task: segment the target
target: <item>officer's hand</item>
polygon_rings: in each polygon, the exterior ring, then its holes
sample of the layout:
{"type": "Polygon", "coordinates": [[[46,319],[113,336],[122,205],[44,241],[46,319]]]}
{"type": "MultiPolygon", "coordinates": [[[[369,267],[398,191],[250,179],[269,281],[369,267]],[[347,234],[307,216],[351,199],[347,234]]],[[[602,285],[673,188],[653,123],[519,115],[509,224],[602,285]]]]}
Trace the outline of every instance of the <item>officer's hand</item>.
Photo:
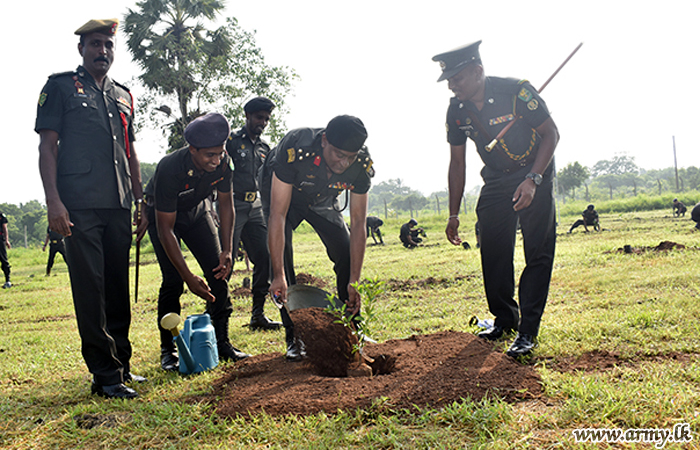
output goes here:
{"type": "Polygon", "coordinates": [[[194,274],[186,280],[187,285],[191,292],[207,301],[213,302],[217,299],[211,294],[209,287],[204,279],[194,274]]]}
{"type": "Polygon", "coordinates": [[[272,282],[270,286],[269,291],[271,295],[275,300],[275,302],[281,303],[287,302],[287,285],[286,281],[284,277],[275,277],[272,282]]]}
{"type": "Polygon", "coordinates": [[[461,240],[458,234],[459,223],[459,219],[455,217],[448,219],[448,223],[446,229],[446,234],[448,241],[454,245],[461,245],[461,240]]]}
{"type": "Polygon", "coordinates": [[[359,293],[350,283],[348,289],[349,298],[346,302],[347,307],[346,309],[349,315],[355,315],[359,313],[361,305],[361,297],[359,293]]]}
{"type": "Polygon", "coordinates": [[[219,257],[219,265],[213,269],[214,274],[215,278],[220,280],[228,277],[232,270],[233,263],[232,260],[232,256],[230,252],[222,252],[219,257]]]}
{"type": "Polygon", "coordinates": [[[140,220],[138,218],[135,212],[133,224],[136,228],[133,234],[135,234],[137,242],[141,241],[145,235],[148,227],[149,222],[144,211],[142,212],[140,220]]]}
{"type": "Polygon", "coordinates": [[[537,186],[535,184],[533,180],[528,178],[521,183],[516,190],[512,199],[514,203],[513,208],[515,211],[519,211],[525,209],[531,204],[535,194],[537,186]]]}
{"type": "Polygon", "coordinates": [[[47,206],[47,214],[49,227],[56,232],[57,232],[64,236],[72,236],[71,228],[73,224],[70,220],[68,211],[61,201],[47,206]]]}

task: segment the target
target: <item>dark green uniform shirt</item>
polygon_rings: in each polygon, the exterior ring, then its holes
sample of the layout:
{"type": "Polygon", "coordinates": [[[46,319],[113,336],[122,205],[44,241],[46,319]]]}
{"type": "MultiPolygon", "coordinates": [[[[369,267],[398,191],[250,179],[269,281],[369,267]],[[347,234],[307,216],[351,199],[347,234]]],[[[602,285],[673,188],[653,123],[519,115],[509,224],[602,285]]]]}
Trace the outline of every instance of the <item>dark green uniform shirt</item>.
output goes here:
{"type": "Polygon", "coordinates": [[[234,166],[233,183],[233,189],[235,198],[239,200],[250,201],[254,201],[256,197],[255,193],[259,190],[258,187],[257,177],[258,171],[263,164],[267,155],[270,151],[270,146],[259,138],[254,143],[247,131],[246,127],[244,127],[236,133],[232,133],[229,137],[226,143],[226,150],[231,158],[234,166]]]}
{"type": "Polygon", "coordinates": [[[162,212],[178,212],[178,220],[181,213],[188,213],[191,220],[208,211],[208,204],[204,200],[210,196],[214,189],[221,192],[231,192],[231,185],[232,167],[230,157],[226,154],[217,168],[214,172],[203,172],[199,173],[195,167],[190,154],[189,147],[185,147],[163,157],[157,166],[154,176],[147,186],[146,194],[149,205],[162,212]]]}
{"type": "Polygon", "coordinates": [[[130,210],[133,199],[129,164],[130,146],[134,140],[133,123],[133,101],[128,89],[107,77],[104,81],[104,89],[99,89],[92,76],[80,65],[76,71],[52,75],[42,90],[38,104],[35,132],[45,129],[55,130],[59,135],[57,162],[57,186],[61,200],[68,209],[124,208],[130,210]]]}
{"type": "Polygon", "coordinates": [[[373,163],[367,150],[364,146],[359,152],[356,160],[346,171],[341,174],[332,173],[331,178],[327,177],[327,170],[321,145],[321,139],[325,129],[300,128],[289,132],[278,145],[272,165],[275,174],[281,181],[294,185],[292,200],[293,204],[315,205],[336,199],[344,189],[357,194],[364,194],[369,191],[371,184],[371,178],[374,174],[373,163]]]}
{"type": "Polygon", "coordinates": [[[469,137],[475,142],[477,150],[485,165],[493,169],[507,171],[531,165],[534,161],[541,139],[536,130],[550,116],[545,103],[528,81],[509,78],[486,77],[484,104],[480,112],[472,102],[462,102],[456,97],[451,99],[447,115],[447,140],[452,145],[464,145],[469,137]],[[517,121],[493,150],[489,151],[486,147],[509,122],[513,121],[517,117],[517,121]]]}

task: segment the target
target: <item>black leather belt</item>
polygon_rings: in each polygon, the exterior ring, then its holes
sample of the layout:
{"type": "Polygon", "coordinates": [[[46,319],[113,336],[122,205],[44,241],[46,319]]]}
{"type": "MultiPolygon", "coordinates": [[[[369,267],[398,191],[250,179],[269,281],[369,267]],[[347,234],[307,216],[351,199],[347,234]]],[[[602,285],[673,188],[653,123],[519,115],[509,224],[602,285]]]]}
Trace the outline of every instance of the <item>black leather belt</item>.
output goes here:
{"type": "Polygon", "coordinates": [[[251,191],[247,192],[238,192],[234,193],[234,198],[238,200],[252,203],[253,201],[254,203],[257,198],[257,194],[258,195],[257,191],[251,191]]]}

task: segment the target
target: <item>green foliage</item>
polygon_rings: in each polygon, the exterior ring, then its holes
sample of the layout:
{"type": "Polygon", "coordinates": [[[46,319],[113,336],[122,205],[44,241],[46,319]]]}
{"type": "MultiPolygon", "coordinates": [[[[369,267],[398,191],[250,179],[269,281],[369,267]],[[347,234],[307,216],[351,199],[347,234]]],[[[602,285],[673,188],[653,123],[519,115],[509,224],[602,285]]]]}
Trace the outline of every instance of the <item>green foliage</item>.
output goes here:
{"type": "Polygon", "coordinates": [[[353,352],[361,351],[366,342],[366,338],[372,334],[372,325],[376,318],[376,305],[377,297],[384,293],[384,287],[385,283],[376,278],[371,280],[366,280],[361,283],[356,282],[351,285],[359,292],[362,302],[362,313],[353,317],[347,315],[347,306],[344,302],[341,306],[336,305],[332,294],[327,295],[330,305],[324,310],[328,313],[336,317],[335,323],[341,324],[351,330],[354,335],[358,338],[358,344],[354,346],[353,352]]]}
{"type": "Polygon", "coordinates": [[[557,173],[558,185],[559,193],[564,194],[571,193],[572,198],[575,189],[579,187],[589,178],[590,174],[589,170],[581,165],[579,162],[575,162],[569,164],[557,173]]]}
{"type": "Polygon", "coordinates": [[[42,244],[46,235],[47,222],[45,206],[39,203],[36,199],[24,204],[15,205],[4,203],[0,205],[0,212],[2,212],[7,216],[8,222],[7,226],[8,230],[8,235],[11,245],[16,246],[24,246],[25,242],[25,230],[26,232],[26,242],[28,246],[37,246],[42,244]]]}
{"type": "Polygon", "coordinates": [[[266,95],[278,104],[268,130],[273,140],[279,139],[285,129],[283,118],[286,112],[284,99],[291,89],[291,81],[297,77],[293,71],[285,67],[271,67],[265,64],[262,52],[256,45],[254,35],[241,29],[235,18],[228,18],[225,24],[215,29],[206,29],[202,21],[217,19],[225,7],[220,0],[144,0],[137,3],[137,10],[130,9],[125,17],[123,28],[128,37],[127,46],[134,59],[144,71],[137,79],[148,91],[138,102],[142,114],[137,115],[138,127],[162,128],[168,137],[168,148],[175,149],[184,146],[183,131],[189,121],[209,111],[222,111],[235,126],[244,124],[243,104],[256,95],[266,95]]]}

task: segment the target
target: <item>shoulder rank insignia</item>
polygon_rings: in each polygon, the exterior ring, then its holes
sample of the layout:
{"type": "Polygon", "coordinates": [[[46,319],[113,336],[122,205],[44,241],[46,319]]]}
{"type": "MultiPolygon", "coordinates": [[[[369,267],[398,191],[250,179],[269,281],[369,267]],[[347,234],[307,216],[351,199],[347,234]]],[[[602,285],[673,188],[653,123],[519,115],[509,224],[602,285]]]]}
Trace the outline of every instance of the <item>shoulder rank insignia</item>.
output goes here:
{"type": "Polygon", "coordinates": [[[518,98],[526,102],[530,101],[532,98],[532,93],[527,89],[523,87],[520,91],[518,95],[518,98]]]}
{"type": "Polygon", "coordinates": [[[38,102],[39,107],[43,106],[46,101],[48,96],[46,93],[42,92],[40,95],[38,102]]]}
{"type": "Polygon", "coordinates": [[[295,149],[293,148],[288,148],[287,151],[288,158],[287,159],[287,163],[291,163],[294,162],[295,158],[295,149]]]}
{"type": "Polygon", "coordinates": [[[527,106],[529,110],[533,111],[537,109],[538,107],[538,101],[535,99],[533,99],[527,103],[527,106]]]}

